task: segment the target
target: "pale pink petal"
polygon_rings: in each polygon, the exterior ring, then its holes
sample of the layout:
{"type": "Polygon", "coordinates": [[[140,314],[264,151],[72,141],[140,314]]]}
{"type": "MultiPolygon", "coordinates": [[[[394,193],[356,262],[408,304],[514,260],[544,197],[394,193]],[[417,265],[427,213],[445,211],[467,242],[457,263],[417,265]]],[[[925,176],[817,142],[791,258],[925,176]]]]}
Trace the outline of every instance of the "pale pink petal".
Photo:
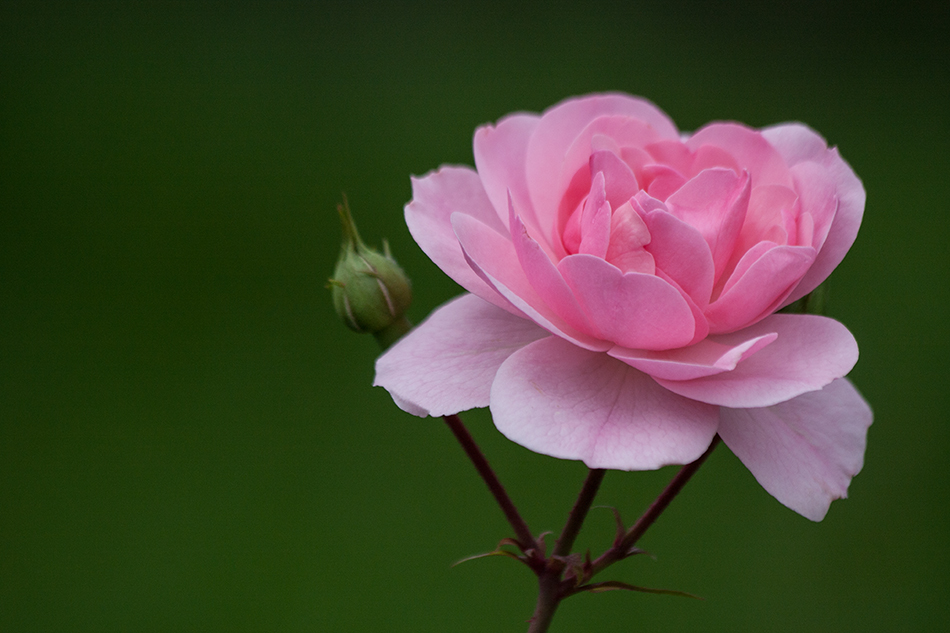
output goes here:
{"type": "Polygon", "coordinates": [[[676,282],[694,301],[703,310],[710,301],[714,280],[714,267],[708,244],[696,229],[666,212],[658,210],[642,215],[653,239],[645,248],[653,256],[657,269],[661,270],[676,282]]]}
{"type": "Polygon", "coordinates": [[[691,171],[685,174],[690,177],[694,176],[705,169],[716,167],[731,169],[737,174],[741,173],[743,170],[732,155],[722,148],[711,145],[703,145],[696,150],[691,167],[691,171]]]}
{"type": "Polygon", "coordinates": [[[670,213],[698,230],[709,246],[713,259],[716,279],[722,273],[730,259],[744,221],[749,202],[750,184],[748,173],[738,175],[730,169],[714,168],[705,170],[690,180],[666,200],[670,213]]]}
{"type": "MultiPolygon", "coordinates": [[[[591,152],[589,138],[595,135],[616,136],[610,131],[588,127],[591,122],[601,117],[613,117],[619,121],[642,122],[652,131],[651,141],[667,138],[678,138],[678,132],[671,120],[653,104],[643,99],[621,94],[601,94],[566,100],[544,112],[540,123],[529,143],[527,162],[527,176],[533,204],[541,222],[545,225],[545,215],[553,223],[561,195],[559,181],[569,150],[583,131],[587,130],[587,150],[581,160],[585,164],[591,152]]],[[[578,166],[574,166],[568,177],[572,175],[578,166]]],[[[631,143],[620,143],[621,147],[631,143]]]]}
{"type": "Polygon", "coordinates": [[[599,258],[605,258],[609,242],[611,219],[611,207],[606,198],[606,184],[603,172],[597,172],[592,179],[591,188],[583,209],[580,222],[581,240],[578,252],[592,255],[599,258]]]}
{"type": "Polygon", "coordinates": [[[705,309],[704,313],[710,325],[710,331],[714,333],[730,332],[754,322],[778,309],[789,293],[814,260],[815,252],[811,247],[781,246],[769,243],[762,243],[763,247],[755,247],[746,253],[729,279],[721,295],[705,309]]]}
{"type": "Polygon", "coordinates": [[[874,419],[870,407],[848,380],[842,378],[834,381],[819,391],[804,394],[786,402],[768,408],[740,409],[722,408],[719,432],[724,441],[753,474],[758,482],[781,503],[812,521],[821,521],[833,500],[846,497],[850,481],[862,469],[868,429],[874,419]]]}
{"type": "Polygon", "coordinates": [[[699,130],[686,141],[687,146],[694,151],[707,144],[717,146],[731,154],[741,168],[750,171],[753,187],[775,184],[791,187],[792,183],[785,161],[782,156],[758,131],[736,123],[712,123],[699,130]]]}
{"type": "Polygon", "coordinates": [[[588,255],[579,254],[566,257],[558,264],[558,268],[576,298],[590,320],[606,339],[625,347],[644,349],[667,349],[684,346],[691,342],[697,325],[689,306],[678,290],[659,277],[638,273],[622,273],[619,269],[605,261],[588,255]]]}
{"type": "Polygon", "coordinates": [[[812,129],[800,123],[784,123],[761,129],[761,134],[782,156],[789,168],[804,161],[821,161],[828,148],[825,139],[812,129]]]}
{"type": "Polygon", "coordinates": [[[499,232],[507,232],[488,198],[477,173],[469,168],[446,166],[421,178],[412,178],[413,199],[405,208],[405,219],[411,235],[426,255],[444,272],[465,289],[502,308],[511,311],[511,306],[474,273],[466,261],[450,220],[451,214],[458,212],[470,215],[499,232]]]}
{"type": "Polygon", "coordinates": [[[475,166],[488,196],[503,222],[507,222],[508,196],[509,192],[520,214],[528,219],[528,224],[536,229],[540,228],[537,224],[527,185],[525,167],[529,140],[540,120],[539,115],[523,114],[519,113],[507,116],[494,125],[487,125],[476,130],[473,143],[475,166]]]}
{"type": "Polygon", "coordinates": [[[676,381],[656,378],[657,382],[676,393],[703,402],[736,408],[765,407],[780,403],[807,392],[819,390],[835,379],[846,375],[858,360],[858,349],[855,340],[845,326],[829,318],[812,315],[797,315],[775,314],[739,332],[716,336],[714,340],[726,344],[738,344],[758,336],[777,333],[779,337],[766,347],[739,363],[734,370],[691,380],[676,381]]]}
{"type": "Polygon", "coordinates": [[[690,173],[692,164],[694,159],[694,155],[684,143],[678,140],[665,140],[647,145],[644,149],[654,158],[656,163],[668,166],[673,169],[682,174],[686,174],[690,173]]]}
{"type": "Polygon", "coordinates": [[[799,245],[794,241],[798,230],[796,223],[798,195],[791,189],[776,184],[754,188],[751,192],[748,210],[730,266],[727,266],[726,272],[735,267],[741,257],[753,246],[763,241],[769,241],[784,245],[788,243],[799,245]]]}
{"type": "Polygon", "coordinates": [[[513,316],[473,295],[465,294],[440,307],[377,360],[374,386],[381,386],[389,391],[399,407],[415,415],[441,416],[488,405],[491,385],[498,368],[514,352],[531,342],[550,336],[547,332],[529,320],[513,316]]]}
{"type": "Polygon", "coordinates": [[[665,465],[689,463],[701,455],[709,445],[717,430],[718,408],[677,396],[660,387],[644,374],[604,354],[586,351],[552,336],[528,345],[510,356],[499,369],[491,390],[491,412],[497,428],[510,439],[536,452],[561,458],[583,460],[589,467],[628,470],[656,469],[665,465]]]}
{"type": "Polygon", "coordinates": [[[654,377],[670,380],[688,380],[717,374],[733,370],[741,362],[777,339],[777,333],[769,333],[751,337],[740,343],[719,342],[716,336],[709,337],[691,346],[672,350],[658,351],[637,350],[619,347],[615,347],[608,351],[609,355],[654,377]]]}
{"type": "Polygon", "coordinates": [[[577,303],[572,292],[553,263],[529,234],[520,217],[515,215],[513,206],[510,211],[512,215],[510,223],[514,248],[521,266],[529,282],[544,303],[551,308],[572,327],[581,332],[587,332],[599,337],[599,333],[590,323],[577,303]]]}
{"type": "Polygon", "coordinates": [[[538,294],[531,285],[521,267],[512,242],[471,217],[456,213],[452,218],[453,225],[469,266],[491,289],[506,300],[519,315],[524,315],[545,329],[586,349],[603,350],[611,347],[609,343],[574,328],[555,312],[538,294]]]}

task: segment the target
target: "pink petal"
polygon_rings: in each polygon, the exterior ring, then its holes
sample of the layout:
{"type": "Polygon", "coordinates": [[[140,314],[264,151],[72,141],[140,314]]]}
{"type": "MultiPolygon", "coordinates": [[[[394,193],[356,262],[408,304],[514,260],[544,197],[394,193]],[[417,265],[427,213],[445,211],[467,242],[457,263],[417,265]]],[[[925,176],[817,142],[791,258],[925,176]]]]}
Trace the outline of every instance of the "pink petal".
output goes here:
{"type": "Polygon", "coordinates": [[[497,212],[502,215],[503,222],[507,222],[507,212],[509,191],[517,209],[528,221],[532,228],[539,229],[531,202],[526,179],[526,164],[528,144],[531,136],[540,121],[540,116],[525,114],[514,114],[501,119],[495,126],[487,125],[476,130],[473,143],[474,156],[476,168],[488,196],[497,212]]]}
{"type": "Polygon", "coordinates": [[[606,198],[605,175],[601,172],[597,172],[592,179],[591,188],[583,209],[580,222],[581,240],[578,252],[592,255],[599,258],[605,258],[608,247],[611,223],[611,207],[606,198]]]}
{"type": "MultiPolygon", "coordinates": [[[[533,205],[543,226],[553,226],[561,193],[559,183],[563,165],[571,147],[589,124],[597,118],[610,117],[643,123],[653,131],[653,140],[664,138],[677,138],[678,132],[671,120],[653,104],[645,100],[620,94],[600,94],[566,100],[544,112],[538,126],[529,143],[527,166],[527,177],[533,205]]],[[[586,163],[591,151],[588,140],[587,150],[570,172],[569,178],[580,164],[586,163]]],[[[587,139],[596,134],[614,135],[602,129],[587,129],[587,139]]]]}
{"type": "Polygon", "coordinates": [[[713,375],[732,370],[741,362],[777,339],[777,333],[770,333],[751,337],[740,343],[719,342],[716,336],[709,337],[691,346],[672,350],[658,351],[635,350],[619,347],[615,347],[608,351],[609,355],[654,377],[670,380],[688,380],[713,375]]]}
{"type": "Polygon", "coordinates": [[[530,237],[520,217],[515,216],[513,207],[509,210],[512,216],[510,222],[514,247],[520,264],[529,282],[543,302],[575,329],[599,338],[599,333],[592,326],[577,303],[570,289],[557,269],[535,240],[530,237]]]}
{"type": "Polygon", "coordinates": [[[531,285],[521,267],[512,242],[471,217],[460,214],[453,214],[452,221],[468,265],[495,292],[506,300],[519,315],[524,315],[545,329],[586,349],[601,350],[609,348],[610,344],[586,333],[575,329],[546,304],[531,285]]]}
{"type": "Polygon", "coordinates": [[[465,289],[506,310],[513,311],[512,307],[475,274],[466,261],[450,220],[451,214],[457,212],[465,213],[500,232],[507,232],[485,192],[478,175],[468,167],[443,167],[437,171],[432,172],[421,178],[412,178],[413,199],[405,208],[405,219],[411,235],[426,255],[444,272],[465,289]]]}
{"type": "Polygon", "coordinates": [[[799,196],[801,214],[810,216],[813,226],[811,227],[812,241],[801,245],[811,246],[820,251],[834,219],[838,204],[835,184],[825,168],[815,163],[807,162],[794,166],[791,171],[799,196]]]}
{"type": "Polygon", "coordinates": [[[838,206],[832,226],[819,252],[815,262],[786,302],[791,303],[815,289],[840,263],[855,240],[863,215],[866,197],[863,185],[849,165],[842,159],[835,148],[828,149],[825,139],[809,128],[799,123],[788,123],[764,129],[761,134],[782,154],[789,167],[808,161],[819,163],[825,168],[836,185],[836,194],[838,206]]]}
{"type": "Polygon", "coordinates": [[[612,215],[611,219],[610,240],[605,259],[623,272],[638,272],[648,274],[655,274],[655,264],[653,256],[645,249],[645,245],[650,244],[651,236],[644,221],[628,201],[619,207],[612,215]]]}
{"type": "Polygon", "coordinates": [[[804,161],[821,161],[827,150],[827,142],[817,132],[800,123],[785,123],[761,129],[762,135],[782,156],[789,168],[804,161]]]}
{"type": "Polygon", "coordinates": [[[665,165],[653,164],[647,164],[642,168],[640,173],[644,183],[644,187],[651,197],[661,200],[665,200],[681,188],[687,181],[686,177],[676,170],[665,165]]]}
{"type": "Polygon", "coordinates": [[[838,204],[831,227],[813,265],[789,298],[788,302],[794,301],[815,289],[841,262],[854,242],[863,217],[866,195],[862,184],[848,164],[839,155],[835,148],[827,153],[824,164],[837,185],[836,191],[838,204]]]}
{"type": "Polygon", "coordinates": [[[819,390],[835,379],[844,376],[856,363],[858,356],[857,343],[845,326],[829,318],[811,315],[797,315],[775,314],[739,332],[716,336],[713,340],[725,344],[739,344],[752,338],[776,332],[779,337],[768,346],[740,362],[734,370],[691,380],[675,381],[656,377],[657,382],[676,393],[703,402],[736,408],[767,407],[783,402],[807,392],[819,390]]]}
{"type": "Polygon", "coordinates": [[[706,144],[719,147],[733,156],[740,167],[750,172],[753,187],[771,184],[778,184],[791,187],[792,183],[787,166],[781,154],[757,131],[736,123],[712,123],[701,129],[686,141],[686,146],[695,151],[706,144]]]}
{"type": "Polygon", "coordinates": [[[590,155],[589,164],[591,177],[598,173],[603,173],[605,178],[605,187],[606,199],[610,204],[611,208],[616,209],[631,199],[640,189],[634,173],[629,166],[620,159],[615,153],[607,151],[596,151],[590,155]]]}
{"type": "Polygon", "coordinates": [[[819,391],[804,394],[786,402],[767,408],[743,409],[722,408],[719,432],[724,441],[748,468],[763,487],[784,505],[813,521],[823,520],[833,500],[846,497],[850,481],[862,469],[868,429],[874,419],[870,407],[847,379],[837,379],[819,391]]]}
{"type": "Polygon", "coordinates": [[[428,318],[404,337],[377,360],[374,386],[381,386],[389,391],[400,408],[415,415],[441,416],[488,405],[491,385],[498,368],[514,352],[531,342],[550,336],[547,332],[528,320],[514,316],[470,294],[465,294],[436,309],[428,318]]]}
{"type": "Polygon", "coordinates": [[[695,302],[702,309],[706,308],[710,300],[714,279],[714,270],[712,257],[708,245],[701,234],[694,228],[665,211],[652,211],[643,216],[652,238],[646,250],[652,254],[656,266],[676,282],[695,302]]]}
{"type": "Polygon", "coordinates": [[[791,290],[808,269],[814,260],[815,252],[811,247],[782,246],[764,242],[747,252],[740,261],[720,296],[703,311],[713,333],[730,332],[754,322],[774,312],[786,298],[791,290]]]}
{"type": "Polygon", "coordinates": [[[729,169],[714,168],[705,170],[689,181],[667,199],[666,204],[672,214],[697,229],[706,241],[712,254],[715,268],[714,276],[718,278],[731,257],[748,208],[750,189],[750,181],[747,173],[739,175],[729,169]]]}
{"type": "Polygon", "coordinates": [[[554,337],[535,342],[512,354],[499,369],[491,390],[491,411],[497,428],[510,439],[534,451],[560,458],[583,460],[589,467],[634,470],[656,469],[665,465],[690,463],[705,451],[717,431],[718,413],[716,408],[676,396],[658,386],[645,375],[604,354],[586,351],[554,337]]]}
{"type": "Polygon", "coordinates": [[[580,254],[566,257],[558,264],[558,268],[590,320],[606,339],[624,347],[659,350],[685,346],[691,342],[696,326],[690,307],[679,291],[658,277],[639,273],[622,273],[619,269],[603,260],[587,255],[580,254]]]}

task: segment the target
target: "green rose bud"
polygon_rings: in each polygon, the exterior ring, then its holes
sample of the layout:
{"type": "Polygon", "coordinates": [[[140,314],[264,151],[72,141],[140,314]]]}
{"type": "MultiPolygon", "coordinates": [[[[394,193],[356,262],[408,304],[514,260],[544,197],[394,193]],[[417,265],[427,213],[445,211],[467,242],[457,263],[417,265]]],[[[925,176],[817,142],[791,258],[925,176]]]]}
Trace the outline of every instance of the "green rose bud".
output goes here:
{"type": "Polygon", "coordinates": [[[369,248],[362,242],[350,212],[348,204],[344,196],[344,203],[337,206],[343,230],[343,238],[340,255],[333,276],[329,281],[335,310],[346,325],[355,332],[368,332],[375,335],[381,346],[387,347],[409,330],[411,326],[403,315],[411,303],[411,288],[410,281],[391,255],[388,244],[383,240],[383,254],[369,248]]]}

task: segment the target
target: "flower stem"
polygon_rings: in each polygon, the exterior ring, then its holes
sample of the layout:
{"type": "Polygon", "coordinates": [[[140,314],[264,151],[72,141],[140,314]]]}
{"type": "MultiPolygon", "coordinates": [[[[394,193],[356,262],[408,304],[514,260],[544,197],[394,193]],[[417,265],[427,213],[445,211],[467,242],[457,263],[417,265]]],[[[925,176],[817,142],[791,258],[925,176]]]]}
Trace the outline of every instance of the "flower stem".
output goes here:
{"type": "Polygon", "coordinates": [[[570,554],[574,543],[606,473],[606,469],[590,469],[577,499],[553,551],[553,556],[565,556],[570,554]]]}
{"type": "Polygon", "coordinates": [[[533,549],[537,551],[537,544],[530,530],[507,493],[504,487],[490,466],[487,460],[458,416],[454,414],[443,416],[443,418],[495,498],[515,532],[518,543],[523,552],[533,549]]]}
{"type": "Polygon", "coordinates": [[[548,630],[559,603],[559,579],[557,574],[548,572],[539,575],[539,593],[535,611],[530,621],[528,633],[544,633],[548,630]]]}
{"type": "Polygon", "coordinates": [[[666,487],[654,501],[646,511],[614,546],[594,561],[588,579],[615,562],[627,557],[636,543],[663,512],[712,452],[721,440],[717,433],[705,452],[695,461],[682,467],[666,487]]]}

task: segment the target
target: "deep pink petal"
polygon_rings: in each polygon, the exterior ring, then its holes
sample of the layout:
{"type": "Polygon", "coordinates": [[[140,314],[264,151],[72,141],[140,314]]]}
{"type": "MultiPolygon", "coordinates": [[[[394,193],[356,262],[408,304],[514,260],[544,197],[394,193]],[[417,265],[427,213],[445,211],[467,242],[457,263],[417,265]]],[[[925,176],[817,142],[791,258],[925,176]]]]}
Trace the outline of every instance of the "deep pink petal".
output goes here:
{"type": "Polygon", "coordinates": [[[557,267],[588,317],[606,339],[624,347],[659,350],[684,346],[691,342],[696,328],[696,324],[689,306],[679,291],[659,277],[638,273],[622,273],[619,269],[603,260],[587,255],[566,256],[557,267]]]}
{"type": "Polygon", "coordinates": [[[658,351],[635,350],[619,347],[615,347],[608,351],[609,355],[654,377],[670,380],[689,380],[731,371],[741,362],[777,339],[777,333],[770,333],[751,337],[740,343],[719,342],[717,336],[709,337],[691,346],[672,350],[658,351]]]}
{"type": "Polygon", "coordinates": [[[524,315],[545,329],[586,349],[603,350],[611,347],[610,343],[599,340],[589,334],[575,329],[546,304],[531,285],[521,267],[512,242],[471,217],[460,214],[453,214],[452,221],[468,265],[492,290],[505,299],[519,315],[524,315]]]}
{"type": "Polygon", "coordinates": [[[534,229],[538,227],[527,184],[525,167],[529,140],[540,120],[539,115],[515,114],[501,119],[495,126],[487,125],[476,130],[473,143],[474,156],[476,168],[488,196],[497,212],[501,215],[503,222],[507,222],[508,195],[509,191],[518,211],[534,229]]]}
{"type": "Polygon", "coordinates": [[[687,146],[695,151],[707,144],[719,147],[732,155],[741,168],[749,171],[753,187],[774,184],[793,186],[788,172],[788,168],[781,154],[765,139],[760,132],[736,123],[712,123],[701,129],[686,141],[687,146]]]}
{"type": "Polygon", "coordinates": [[[465,294],[440,307],[377,360],[374,386],[381,386],[389,391],[400,408],[415,415],[441,416],[488,405],[491,385],[498,368],[514,351],[550,334],[527,319],[516,317],[470,294],[465,294]]]}
{"type": "Polygon", "coordinates": [[[426,255],[444,272],[465,289],[502,308],[511,311],[511,306],[476,275],[466,261],[451,223],[450,214],[457,212],[469,215],[497,231],[507,232],[488,198],[477,174],[468,167],[442,167],[438,171],[432,172],[421,178],[412,178],[413,199],[405,208],[405,219],[411,235],[426,255]]]}
{"type": "Polygon", "coordinates": [[[606,199],[610,204],[611,208],[616,209],[631,199],[640,188],[632,169],[613,152],[607,151],[594,151],[591,155],[589,161],[589,169],[592,176],[598,173],[603,173],[605,178],[605,185],[606,199]]]}
{"type": "Polygon", "coordinates": [[[742,361],[731,371],[692,380],[677,381],[655,378],[658,382],[675,393],[703,402],[736,408],[767,407],[783,402],[807,392],[819,390],[836,378],[844,376],[856,363],[858,356],[857,343],[845,326],[829,318],[811,315],[797,315],[775,314],[739,332],[716,336],[713,340],[726,344],[738,344],[751,338],[776,332],[779,337],[768,346],[742,361]]]}
{"type": "Polygon", "coordinates": [[[520,217],[515,215],[513,206],[510,211],[512,215],[510,222],[513,243],[520,264],[529,282],[544,303],[551,308],[572,327],[581,332],[587,332],[594,336],[598,336],[598,332],[590,323],[577,303],[570,289],[553,263],[529,234],[520,217]]]}
{"type": "Polygon", "coordinates": [[[730,259],[745,218],[750,196],[750,180],[747,173],[738,175],[730,169],[713,168],[705,170],[689,181],[667,199],[666,204],[672,214],[698,230],[709,246],[713,259],[716,279],[722,273],[730,259]]]}
{"type": "Polygon", "coordinates": [[[714,280],[714,269],[710,249],[703,237],[696,229],[666,212],[657,210],[643,214],[652,239],[646,249],[654,258],[656,267],[664,272],[678,284],[694,301],[703,310],[710,301],[714,280]]]}
{"type": "Polygon", "coordinates": [[[665,465],[690,463],[703,453],[717,432],[718,408],[679,397],[660,387],[644,374],[604,354],[585,351],[553,336],[528,345],[510,356],[499,369],[491,390],[491,411],[497,428],[510,439],[536,452],[561,458],[583,460],[589,467],[634,470],[656,469],[665,465]]]}
{"type": "Polygon", "coordinates": [[[808,269],[814,260],[815,252],[811,247],[781,246],[763,243],[764,247],[750,249],[740,261],[720,296],[705,309],[704,313],[710,325],[710,331],[716,333],[729,332],[745,326],[769,314],[778,308],[808,269]]]}
{"type": "Polygon", "coordinates": [[[644,187],[651,197],[664,201],[677,191],[687,182],[687,178],[680,172],[666,165],[652,164],[646,164],[640,171],[640,177],[644,183],[644,187]]]}
{"type": "Polygon", "coordinates": [[[758,482],[781,503],[809,519],[819,521],[824,518],[832,501],[846,496],[850,481],[862,469],[868,429],[874,419],[870,407],[848,380],[843,378],[834,381],[819,391],[804,394],[784,403],[766,408],[744,409],[722,408],[719,432],[725,442],[753,474],[758,482]]]}

